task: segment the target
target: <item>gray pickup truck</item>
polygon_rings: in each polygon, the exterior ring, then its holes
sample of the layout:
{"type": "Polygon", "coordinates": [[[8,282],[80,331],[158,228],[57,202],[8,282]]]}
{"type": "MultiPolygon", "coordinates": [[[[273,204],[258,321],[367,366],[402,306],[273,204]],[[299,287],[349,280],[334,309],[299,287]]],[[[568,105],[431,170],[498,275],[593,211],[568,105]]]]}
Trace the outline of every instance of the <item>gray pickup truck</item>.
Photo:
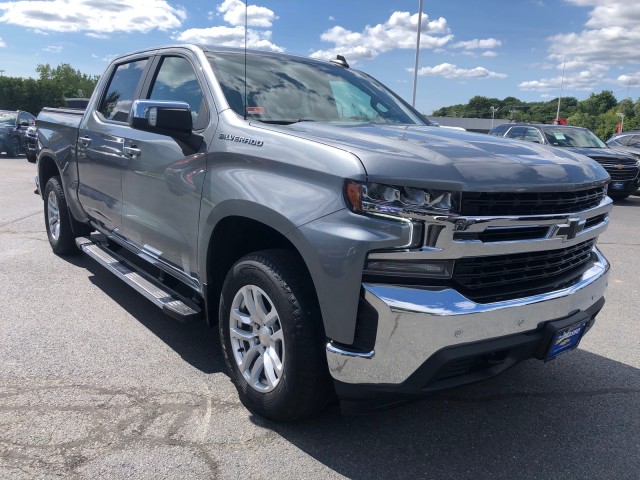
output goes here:
{"type": "Polygon", "coordinates": [[[178,321],[191,322],[202,319],[218,327],[225,361],[243,404],[271,420],[289,421],[321,411],[337,394],[344,411],[371,409],[496,375],[526,358],[549,360],[577,346],[603,305],[609,265],[595,243],[608,224],[612,201],[605,195],[609,177],[599,164],[579,155],[538,145],[437,128],[375,79],[350,67],[343,57],[327,62],[281,54],[187,45],[145,50],[114,59],[100,80],[86,110],[45,109],[38,117],[38,188],[42,194],[47,233],[53,251],[62,256],[82,250],[178,321]]]}

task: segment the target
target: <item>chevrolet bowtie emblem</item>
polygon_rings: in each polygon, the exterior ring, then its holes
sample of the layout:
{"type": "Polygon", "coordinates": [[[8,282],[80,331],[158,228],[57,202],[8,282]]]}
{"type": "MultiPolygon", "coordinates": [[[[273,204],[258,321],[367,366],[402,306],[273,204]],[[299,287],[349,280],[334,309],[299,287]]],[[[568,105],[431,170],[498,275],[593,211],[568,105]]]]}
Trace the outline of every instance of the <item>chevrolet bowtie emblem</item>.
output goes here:
{"type": "Polygon", "coordinates": [[[557,225],[557,229],[555,233],[555,237],[562,237],[564,242],[576,238],[577,234],[584,229],[585,221],[582,221],[576,218],[568,219],[568,223],[562,224],[557,225]]]}
{"type": "Polygon", "coordinates": [[[620,170],[624,168],[624,165],[620,164],[618,164],[614,167],[619,170],[620,170]]]}

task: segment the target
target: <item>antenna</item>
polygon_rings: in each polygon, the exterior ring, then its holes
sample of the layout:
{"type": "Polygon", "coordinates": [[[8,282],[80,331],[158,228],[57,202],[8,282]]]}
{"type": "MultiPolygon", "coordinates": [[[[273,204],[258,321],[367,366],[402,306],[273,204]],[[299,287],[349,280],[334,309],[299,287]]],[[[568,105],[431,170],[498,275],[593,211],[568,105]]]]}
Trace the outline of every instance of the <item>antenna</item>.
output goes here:
{"type": "Polygon", "coordinates": [[[244,41],[244,113],[243,111],[244,120],[247,120],[247,105],[248,107],[247,98],[247,38],[248,16],[248,11],[247,0],[245,0],[245,25],[244,32],[245,36],[244,41]]]}

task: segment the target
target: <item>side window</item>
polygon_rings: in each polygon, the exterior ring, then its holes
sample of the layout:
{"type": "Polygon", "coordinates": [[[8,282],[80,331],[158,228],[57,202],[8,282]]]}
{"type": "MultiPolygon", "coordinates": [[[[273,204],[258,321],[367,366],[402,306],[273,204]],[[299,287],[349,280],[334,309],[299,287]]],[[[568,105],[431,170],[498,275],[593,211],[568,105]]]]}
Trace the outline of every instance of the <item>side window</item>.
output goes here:
{"type": "Polygon", "coordinates": [[[189,104],[192,113],[194,129],[197,130],[206,127],[208,120],[208,113],[205,102],[203,100],[203,93],[194,70],[190,62],[184,58],[180,57],[163,57],[160,67],[152,85],[149,99],[156,100],[181,101],[189,104]]]}
{"type": "Polygon", "coordinates": [[[542,138],[538,130],[534,128],[527,128],[525,133],[524,140],[536,143],[542,143],[542,138]]]}
{"type": "Polygon", "coordinates": [[[29,123],[29,119],[28,116],[24,113],[20,113],[19,116],[18,121],[18,125],[22,125],[24,123],[29,123]]]}
{"type": "Polygon", "coordinates": [[[134,97],[137,87],[146,66],[147,59],[139,60],[119,65],[116,69],[110,81],[107,89],[98,109],[98,110],[106,119],[123,122],[127,122],[134,97]]]}
{"type": "Polygon", "coordinates": [[[628,141],[627,146],[633,147],[636,148],[640,148],[640,135],[633,135],[628,141]]]}
{"type": "Polygon", "coordinates": [[[524,135],[526,128],[527,127],[513,127],[506,135],[507,138],[517,138],[522,139],[524,135]]]}

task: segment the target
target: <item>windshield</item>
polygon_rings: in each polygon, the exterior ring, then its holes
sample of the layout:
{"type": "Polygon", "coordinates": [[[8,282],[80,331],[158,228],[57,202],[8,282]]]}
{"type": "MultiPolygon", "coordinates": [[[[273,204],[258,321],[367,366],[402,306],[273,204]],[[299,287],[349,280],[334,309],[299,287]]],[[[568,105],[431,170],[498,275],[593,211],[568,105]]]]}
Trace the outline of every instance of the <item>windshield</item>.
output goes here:
{"type": "Polygon", "coordinates": [[[295,58],[252,55],[246,57],[246,100],[245,95],[245,56],[240,53],[218,53],[209,55],[210,62],[230,106],[238,114],[244,116],[245,105],[247,118],[272,123],[291,123],[299,121],[335,122],[346,123],[383,123],[421,125],[429,124],[397,96],[381,84],[363,73],[331,64],[295,58]]]}
{"type": "Polygon", "coordinates": [[[17,113],[13,112],[0,112],[0,125],[5,126],[15,126],[17,115],[17,113]]]}
{"type": "Polygon", "coordinates": [[[569,128],[556,128],[551,127],[547,128],[544,128],[544,134],[550,144],[555,146],[562,147],[595,148],[607,148],[607,145],[603,142],[594,134],[588,130],[569,128]]]}

